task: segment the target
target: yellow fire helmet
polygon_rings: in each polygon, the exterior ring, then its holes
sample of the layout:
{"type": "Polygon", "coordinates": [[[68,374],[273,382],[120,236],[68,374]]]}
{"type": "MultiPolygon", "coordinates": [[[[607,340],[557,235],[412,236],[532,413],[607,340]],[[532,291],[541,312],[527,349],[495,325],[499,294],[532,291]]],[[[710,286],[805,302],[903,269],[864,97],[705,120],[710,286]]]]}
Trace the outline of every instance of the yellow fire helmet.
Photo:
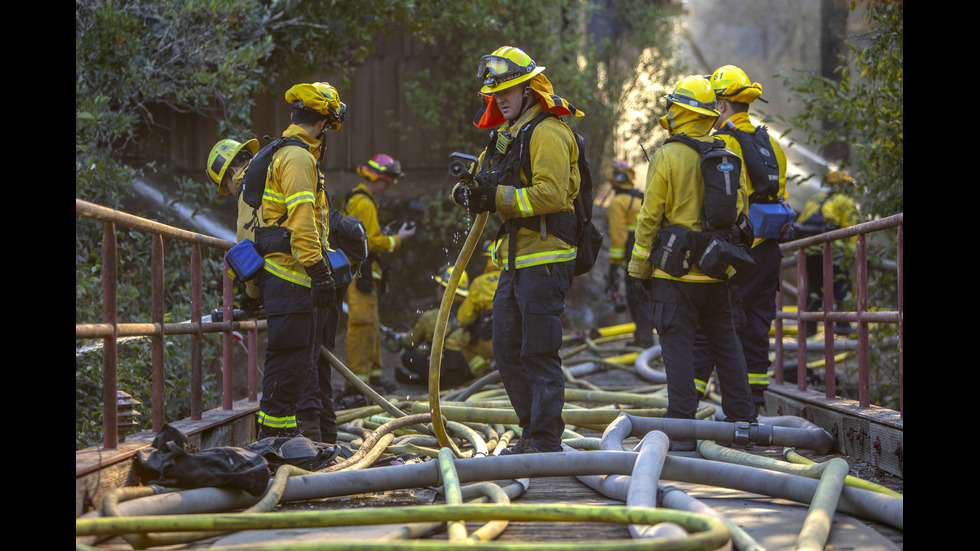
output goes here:
{"type": "Polygon", "coordinates": [[[490,54],[480,58],[477,76],[484,82],[480,93],[489,95],[511,87],[517,84],[528,81],[545,70],[544,66],[537,66],[533,60],[521,49],[509,46],[502,46],[490,54]]]}
{"type": "MultiPolygon", "coordinates": [[[[438,273],[433,276],[433,279],[444,287],[448,288],[449,282],[454,269],[454,266],[445,266],[438,273]]],[[[461,274],[457,285],[456,294],[461,297],[468,297],[469,279],[465,270],[461,274]]]]}
{"type": "Polygon", "coordinates": [[[218,187],[219,194],[225,195],[229,194],[228,190],[221,184],[228,168],[232,162],[239,154],[244,147],[247,151],[249,158],[257,153],[259,149],[259,142],[255,139],[251,139],[243,144],[231,139],[223,139],[216,143],[210,152],[206,167],[206,172],[208,176],[218,187]]]}
{"type": "Polygon", "coordinates": [[[835,186],[843,184],[854,184],[854,180],[848,171],[841,170],[830,170],[826,177],[826,183],[831,186],[835,186]]]}
{"type": "Polygon", "coordinates": [[[716,96],[709,81],[702,76],[692,75],[686,77],[679,82],[672,93],[667,96],[667,108],[669,109],[674,105],[681,107],[700,114],[715,117],[719,116],[716,106],[716,96]]]}
{"type": "Polygon", "coordinates": [[[718,98],[739,103],[751,103],[757,99],[767,103],[761,96],[762,90],[761,84],[752,82],[743,70],[733,65],[727,65],[717,69],[710,77],[711,86],[718,98]]]}
{"type": "Polygon", "coordinates": [[[327,128],[331,130],[339,130],[346,114],[346,105],[340,101],[339,95],[335,88],[326,82],[318,82],[310,84],[296,84],[285,93],[285,100],[297,108],[304,109],[327,116],[328,120],[327,128]]]}

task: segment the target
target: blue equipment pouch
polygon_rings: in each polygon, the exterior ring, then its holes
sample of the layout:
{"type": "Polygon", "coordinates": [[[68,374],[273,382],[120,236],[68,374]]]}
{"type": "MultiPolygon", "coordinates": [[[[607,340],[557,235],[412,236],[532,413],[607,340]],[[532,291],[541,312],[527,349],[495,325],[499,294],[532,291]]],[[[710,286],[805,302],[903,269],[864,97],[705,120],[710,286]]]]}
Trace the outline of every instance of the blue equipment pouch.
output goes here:
{"type": "Polygon", "coordinates": [[[326,258],[332,269],[333,279],[335,285],[339,287],[345,285],[349,285],[352,280],[351,265],[347,256],[342,249],[325,249],[324,251],[326,258]]]}
{"type": "Polygon", "coordinates": [[[255,244],[252,240],[245,238],[229,250],[226,254],[225,258],[231,270],[234,274],[237,280],[243,282],[249,281],[255,277],[262,268],[264,264],[264,258],[256,251],[255,244]]]}

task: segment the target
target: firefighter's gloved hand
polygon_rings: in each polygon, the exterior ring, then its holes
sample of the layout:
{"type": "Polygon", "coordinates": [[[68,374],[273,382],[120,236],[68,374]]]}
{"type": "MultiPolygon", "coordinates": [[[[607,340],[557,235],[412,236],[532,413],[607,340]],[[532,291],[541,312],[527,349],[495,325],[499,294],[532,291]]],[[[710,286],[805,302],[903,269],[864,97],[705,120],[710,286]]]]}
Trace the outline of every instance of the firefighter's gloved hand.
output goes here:
{"type": "Polygon", "coordinates": [[[336,294],[336,286],[325,260],[322,259],[314,265],[305,268],[311,279],[311,291],[314,308],[329,308],[333,306],[336,294]]]}
{"type": "Polygon", "coordinates": [[[650,278],[653,270],[652,265],[649,261],[637,260],[631,260],[628,266],[628,276],[643,280],[650,278]]]}
{"type": "Polygon", "coordinates": [[[468,185],[462,182],[458,182],[454,187],[451,194],[451,198],[456,205],[466,210],[469,203],[471,194],[471,190],[468,185]]]}
{"type": "Polygon", "coordinates": [[[262,302],[260,298],[255,298],[245,295],[240,301],[242,309],[243,309],[248,319],[258,319],[262,306],[262,302]]]}
{"type": "Polygon", "coordinates": [[[469,204],[465,206],[470,213],[495,212],[496,208],[495,200],[496,196],[496,186],[484,183],[482,183],[478,186],[470,190],[469,204]]]}

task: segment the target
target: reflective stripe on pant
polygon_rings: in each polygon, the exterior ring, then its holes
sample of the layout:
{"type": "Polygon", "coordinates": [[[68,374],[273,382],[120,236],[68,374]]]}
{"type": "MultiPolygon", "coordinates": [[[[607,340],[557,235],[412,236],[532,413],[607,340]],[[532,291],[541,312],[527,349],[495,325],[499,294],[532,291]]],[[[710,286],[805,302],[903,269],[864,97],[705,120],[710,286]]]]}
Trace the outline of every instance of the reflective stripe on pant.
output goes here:
{"type": "Polygon", "coordinates": [[[310,289],[287,281],[263,271],[259,275],[259,283],[267,316],[268,338],[262,384],[262,397],[260,401],[259,423],[272,428],[295,428],[298,402],[310,372],[314,327],[310,289]]]}
{"type": "Polygon", "coordinates": [[[722,407],[727,417],[740,421],[755,419],[755,409],[752,404],[741,344],[736,333],[728,285],[722,282],[700,283],[682,282],[665,279],[655,279],[653,285],[653,321],[660,338],[668,386],[667,417],[691,419],[695,418],[699,397],[695,384],[694,361],[695,339],[699,326],[707,341],[709,351],[716,361],[723,399],[722,407]]]}
{"type": "Polygon", "coordinates": [[[379,377],[381,370],[380,327],[380,319],[378,309],[378,293],[376,287],[369,293],[365,293],[357,289],[357,285],[351,285],[347,292],[348,317],[346,343],[346,353],[347,367],[364,382],[369,382],[372,377],[379,377]]]}
{"type": "Polygon", "coordinates": [[[562,331],[560,318],[565,306],[565,296],[572,282],[575,262],[563,262],[510,270],[502,270],[494,301],[493,330],[493,349],[502,381],[519,420],[519,424],[530,445],[542,451],[559,451],[564,425],[561,415],[564,402],[564,377],[558,352],[562,342],[562,331]]]}
{"type": "Polygon", "coordinates": [[[312,351],[311,370],[299,404],[300,415],[308,419],[318,419],[321,441],[327,443],[335,443],[337,435],[335,406],[333,400],[333,389],[331,379],[333,368],[327,360],[321,357],[320,350],[321,346],[332,352],[335,347],[336,338],[342,301],[347,288],[337,289],[335,297],[335,307],[315,310],[316,316],[316,325],[319,327],[312,351]]]}

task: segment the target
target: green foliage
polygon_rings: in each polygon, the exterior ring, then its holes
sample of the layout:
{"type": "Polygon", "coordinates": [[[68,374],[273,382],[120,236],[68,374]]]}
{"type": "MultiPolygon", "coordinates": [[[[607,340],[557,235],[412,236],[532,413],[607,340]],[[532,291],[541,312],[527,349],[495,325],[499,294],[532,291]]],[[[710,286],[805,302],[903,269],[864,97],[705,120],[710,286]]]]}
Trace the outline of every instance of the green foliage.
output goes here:
{"type": "MultiPolygon", "coordinates": [[[[841,161],[841,167],[850,170],[858,186],[849,189],[859,207],[862,218],[871,219],[890,216],[903,211],[903,147],[904,143],[903,70],[903,1],[869,1],[863,16],[863,23],[848,40],[849,50],[840,60],[835,80],[797,69],[795,78],[783,74],[784,83],[801,105],[796,115],[788,120],[796,129],[803,131],[809,143],[823,146],[845,142],[849,147],[849,156],[841,161]]],[[[898,410],[898,356],[895,341],[897,324],[881,324],[873,329],[871,355],[872,403],[898,410]]],[[[895,232],[874,234],[868,239],[869,277],[869,309],[897,310],[897,277],[893,262],[897,256],[895,232]]],[[[854,277],[856,270],[853,254],[842,259],[841,266],[854,277]]],[[[856,399],[856,385],[844,383],[838,390],[843,396],[856,399]]],[[[854,294],[849,294],[842,309],[856,311],[854,294]]],[[[846,367],[838,372],[843,378],[854,380],[857,372],[846,367]]],[[[854,14],[857,4],[852,2],[851,9],[854,14]]]]}
{"type": "MultiPolygon", "coordinates": [[[[419,71],[406,88],[406,96],[428,128],[445,129],[444,139],[433,147],[473,152],[483,147],[484,133],[467,125],[480,102],[474,71],[478,58],[505,43],[519,46],[547,66],[555,91],[586,112],[584,121],[569,121],[587,136],[594,171],[612,145],[616,118],[623,113],[620,99],[643,85],[634,74],[666,74],[673,46],[664,40],[670,22],[659,1],[613,0],[587,3],[503,0],[492,4],[475,0],[386,0],[305,2],[293,0],[77,0],[76,5],[76,197],[107,207],[125,209],[127,192],[133,181],[147,171],[169,172],[168,166],[154,166],[136,157],[148,145],[137,138],[156,124],[151,114],[162,109],[210,118],[221,135],[247,135],[254,96],[286,79],[326,74],[351,75],[389,31],[404,30],[440,52],[439,63],[419,71]],[[622,13],[605,39],[595,39],[588,26],[614,12],[622,13]]],[[[473,219],[443,200],[425,199],[387,204],[387,220],[408,217],[420,222],[413,249],[392,262],[412,263],[414,269],[392,266],[392,273],[413,274],[411,284],[423,289],[429,275],[457,255],[473,219]]],[[[119,322],[149,321],[149,235],[117,227],[119,322]]],[[[81,218],[76,222],[76,324],[102,321],[101,254],[103,223],[81,218]]],[[[87,445],[100,440],[101,359],[91,351],[76,359],[76,446],[87,445]]],[[[189,262],[190,246],[165,242],[165,306],[169,322],[188,319],[189,262]]],[[[119,350],[119,386],[143,403],[143,422],[150,422],[147,338],[119,350]]],[[[167,337],[167,418],[185,417],[190,337],[167,337]]],[[[167,198],[205,210],[216,198],[213,190],[180,179],[167,198]]],[[[220,297],[220,256],[206,253],[204,296],[220,297]]],[[[214,376],[205,368],[205,407],[214,402],[214,376]]],[[[214,348],[221,339],[205,337],[205,366],[218,356],[214,348]]],[[[640,111],[656,111],[654,95],[642,94],[640,111]]],[[[497,230],[492,222],[484,232],[484,240],[497,230]]],[[[641,130],[633,129],[641,144],[648,140],[641,130]]],[[[157,219],[179,226],[162,212],[157,219]]]]}
{"type": "Polygon", "coordinates": [[[649,143],[656,117],[645,116],[662,110],[662,102],[651,82],[670,82],[677,74],[671,60],[674,49],[669,28],[674,22],[664,3],[639,0],[613,0],[602,2],[500,0],[489,10],[486,3],[456,2],[453,9],[438,14],[437,27],[444,32],[433,42],[439,61],[410,73],[404,92],[423,129],[438,129],[441,138],[430,143],[434,156],[449,151],[476,153],[485,147],[486,133],[469,124],[483,101],[478,94],[481,84],[475,74],[479,58],[504,45],[518,46],[546,69],[545,73],[558,94],[586,113],[584,118],[567,117],[567,121],[586,137],[588,154],[595,170],[601,170],[600,162],[612,154],[622,154],[635,163],[643,158],[637,144],[649,143]],[[614,151],[615,139],[633,142],[630,151],[614,151]],[[644,116],[626,116],[632,110],[644,116]]]}
{"type": "Polygon", "coordinates": [[[871,2],[864,16],[865,24],[861,31],[849,39],[850,50],[847,56],[841,58],[837,71],[840,81],[798,70],[795,79],[782,74],[785,85],[801,103],[799,111],[790,120],[793,126],[806,134],[809,143],[825,146],[837,142],[850,144],[850,157],[842,160],[842,167],[849,169],[855,177],[861,195],[856,198],[864,216],[871,218],[887,216],[903,211],[904,104],[903,99],[903,1],[898,1],[871,2]]]}

